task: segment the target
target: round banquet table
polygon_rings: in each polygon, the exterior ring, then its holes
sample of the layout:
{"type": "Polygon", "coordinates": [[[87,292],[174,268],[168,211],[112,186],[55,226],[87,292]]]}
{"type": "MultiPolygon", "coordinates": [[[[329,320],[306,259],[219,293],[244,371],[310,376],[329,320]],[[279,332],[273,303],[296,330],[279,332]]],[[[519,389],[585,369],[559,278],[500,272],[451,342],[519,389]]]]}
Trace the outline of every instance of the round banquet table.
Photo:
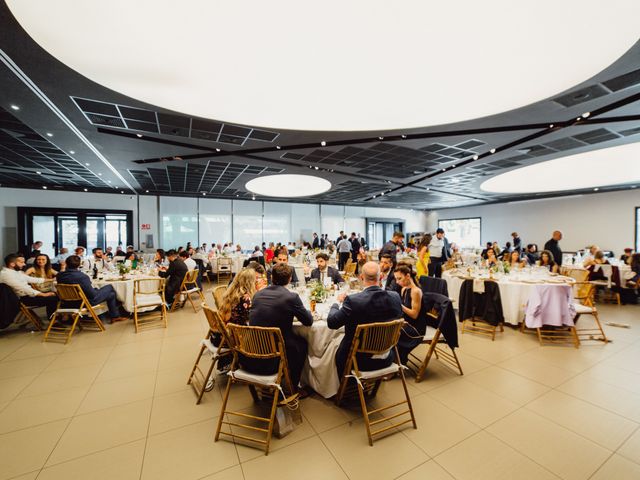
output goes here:
{"type": "MultiPolygon", "coordinates": [[[[516,326],[524,320],[526,306],[533,288],[534,287],[541,284],[562,286],[576,282],[566,277],[556,276],[543,279],[534,277],[530,279],[516,280],[513,277],[505,276],[496,280],[499,287],[504,319],[505,322],[516,326]]],[[[446,281],[450,297],[456,306],[458,305],[460,289],[466,277],[466,273],[450,270],[442,273],[442,278],[446,281]]]]}
{"type": "MultiPolygon", "coordinates": [[[[307,327],[296,321],[293,325],[293,329],[296,334],[306,339],[308,344],[308,352],[301,378],[301,383],[308,386],[325,398],[330,398],[337,394],[340,382],[335,362],[335,355],[344,335],[344,328],[333,330],[328,327],[326,321],[331,305],[336,302],[335,297],[331,297],[325,302],[316,304],[316,313],[313,324],[307,327]]],[[[301,295],[304,304],[309,309],[309,300],[305,295],[301,295]]]]}
{"type": "Polygon", "coordinates": [[[244,261],[249,257],[246,255],[230,255],[226,257],[215,257],[210,260],[211,268],[213,273],[217,273],[218,269],[218,258],[230,258],[232,262],[231,267],[234,274],[239,272],[243,267],[244,261]]]}
{"type": "MultiPolygon", "coordinates": [[[[128,312],[133,312],[134,308],[133,302],[134,290],[134,280],[139,279],[143,279],[158,280],[160,277],[148,275],[126,275],[124,281],[118,277],[113,279],[113,280],[108,277],[104,279],[92,281],[93,287],[100,288],[106,285],[110,285],[115,289],[117,300],[121,302],[124,309],[128,312]]],[[[152,309],[156,307],[151,307],[144,309],[140,307],[139,311],[144,311],[152,309]]]]}

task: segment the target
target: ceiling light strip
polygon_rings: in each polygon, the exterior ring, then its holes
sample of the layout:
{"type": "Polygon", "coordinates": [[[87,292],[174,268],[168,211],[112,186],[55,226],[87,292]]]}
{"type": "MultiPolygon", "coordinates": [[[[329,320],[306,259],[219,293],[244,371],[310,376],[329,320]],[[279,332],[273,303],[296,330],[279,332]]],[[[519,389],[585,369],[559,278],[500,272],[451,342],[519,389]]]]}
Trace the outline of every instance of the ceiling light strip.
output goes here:
{"type": "Polygon", "coordinates": [[[1,48],[0,50],[0,59],[12,72],[19,79],[61,120],[112,172],[126,187],[135,192],[135,190],[113,166],[102,154],[63,113],[15,63],[1,48]]]}

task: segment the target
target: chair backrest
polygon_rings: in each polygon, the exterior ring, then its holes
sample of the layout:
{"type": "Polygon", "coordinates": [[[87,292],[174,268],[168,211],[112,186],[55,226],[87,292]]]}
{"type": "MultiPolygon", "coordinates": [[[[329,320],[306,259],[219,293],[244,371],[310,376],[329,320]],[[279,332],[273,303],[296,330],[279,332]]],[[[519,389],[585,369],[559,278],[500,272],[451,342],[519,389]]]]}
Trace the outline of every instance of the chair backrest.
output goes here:
{"type": "Polygon", "coordinates": [[[348,263],[345,268],[345,275],[347,276],[351,276],[355,275],[357,266],[357,264],[352,262],[353,263],[348,263]]]}
{"type": "Polygon", "coordinates": [[[261,359],[275,358],[279,357],[286,360],[284,344],[283,338],[280,329],[276,327],[259,327],[239,325],[228,323],[227,329],[231,343],[235,351],[247,357],[261,359]]]}
{"type": "Polygon", "coordinates": [[[164,291],[164,285],[165,279],[163,278],[152,279],[148,278],[141,279],[134,279],[134,295],[141,295],[156,294],[160,293],[164,291]]]}
{"type": "Polygon", "coordinates": [[[380,354],[385,353],[397,345],[402,327],[404,323],[404,319],[392,320],[394,321],[363,324],[358,325],[354,337],[354,343],[353,350],[357,353],[380,354]]]}
{"type": "Polygon", "coordinates": [[[198,276],[199,272],[196,268],[196,270],[191,270],[186,273],[182,283],[183,286],[191,285],[196,283],[198,276]]]}
{"type": "Polygon", "coordinates": [[[228,287],[224,286],[218,286],[212,292],[215,304],[217,309],[220,310],[222,306],[223,302],[223,298],[224,294],[228,287]]]}
{"type": "Polygon", "coordinates": [[[79,301],[83,302],[88,303],[87,299],[79,284],[56,284],[56,291],[58,298],[62,301],[79,301]]]}
{"type": "Polygon", "coordinates": [[[204,303],[202,306],[209,326],[210,332],[217,333],[221,335],[226,345],[231,345],[229,335],[227,329],[222,320],[219,313],[211,308],[204,303]]]}
{"type": "Polygon", "coordinates": [[[581,269],[569,268],[566,275],[574,279],[578,282],[586,282],[588,279],[589,275],[589,271],[585,269],[581,269]]]}
{"type": "Polygon", "coordinates": [[[218,259],[218,268],[223,267],[228,267],[230,268],[232,264],[232,258],[222,257],[218,259]]]}
{"type": "Polygon", "coordinates": [[[590,306],[592,306],[592,300],[594,295],[595,285],[591,283],[585,281],[583,282],[576,282],[570,286],[572,287],[573,298],[583,304],[590,306]]]}
{"type": "Polygon", "coordinates": [[[439,278],[427,276],[422,276],[419,280],[420,286],[423,293],[435,293],[443,295],[448,297],[448,288],[446,280],[439,278]]]}

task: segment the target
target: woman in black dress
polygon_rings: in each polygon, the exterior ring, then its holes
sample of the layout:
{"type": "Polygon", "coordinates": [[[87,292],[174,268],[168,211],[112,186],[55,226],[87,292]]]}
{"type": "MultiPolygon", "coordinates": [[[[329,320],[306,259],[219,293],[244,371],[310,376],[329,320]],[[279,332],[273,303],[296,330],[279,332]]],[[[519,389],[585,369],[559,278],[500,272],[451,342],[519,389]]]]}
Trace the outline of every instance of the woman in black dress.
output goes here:
{"type": "Polygon", "coordinates": [[[427,325],[425,312],[422,307],[422,291],[415,280],[415,276],[411,266],[403,263],[397,266],[394,272],[394,275],[397,285],[401,287],[401,294],[403,315],[406,322],[404,326],[397,346],[400,360],[403,365],[407,363],[409,353],[421,343],[426,332],[427,325]]]}

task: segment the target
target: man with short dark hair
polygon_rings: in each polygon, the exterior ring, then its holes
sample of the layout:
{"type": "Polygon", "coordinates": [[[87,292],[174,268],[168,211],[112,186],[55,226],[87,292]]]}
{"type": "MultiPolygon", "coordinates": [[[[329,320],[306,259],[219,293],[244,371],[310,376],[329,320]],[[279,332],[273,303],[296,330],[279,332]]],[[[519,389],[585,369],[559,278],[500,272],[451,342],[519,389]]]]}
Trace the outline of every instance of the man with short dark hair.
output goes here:
{"type": "Polygon", "coordinates": [[[391,240],[385,243],[379,253],[379,259],[382,258],[382,255],[387,254],[391,255],[393,258],[395,263],[398,248],[402,243],[404,239],[404,233],[397,231],[393,235],[391,240]]]}
{"type": "Polygon", "coordinates": [[[439,278],[441,277],[442,270],[442,266],[451,256],[451,249],[448,241],[445,236],[445,231],[441,228],[437,228],[435,237],[433,236],[429,245],[429,255],[430,262],[428,266],[429,275],[439,278]]]}
{"type": "MultiPolygon", "coordinates": [[[[263,327],[280,327],[285,344],[288,365],[294,389],[298,388],[300,378],[307,354],[307,343],[305,339],[295,334],[292,327],[294,316],[304,325],[309,326],[314,322],[310,311],[305,308],[298,294],[286,289],[286,285],[290,282],[292,268],[284,263],[279,263],[273,267],[271,274],[272,285],[257,292],[253,297],[249,325],[263,327]]],[[[270,374],[277,372],[277,362],[255,361],[255,359],[242,359],[241,364],[249,371],[259,374],[270,374]]]]}
{"type": "Polygon", "coordinates": [[[559,241],[563,238],[562,232],[557,230],[552,233],[552,238],[546,242],[543,249],[551,252],[553,256],[556,263],[560,267],[562,264],[562,251],[559,245],[559,241]]]}
{"type": "Polygon", "coordinates": [[[108,271],[112,269],[111,263],[106,259],[102,249],[103,248],[97,247],[92,250],[93,257],[90,257],[84,260],[83,264],[84,270],[93,270],[95,266],[98,272],[104,271],[108,271]]]}
{"type": "MultiPolygon", "coordinates": [[[[288,261],[289,257],[287,249],[283,247],[277,252],[277,256],[275,258],[275,264],[283,264],[288,265],[288,261]]],[[[295,268],[291,268],[292,272],[291,277],[291,283],[297,284],[299,282],[295,268]]]]}
{"type": "Polygon", "coordinates": [[[336,245],[341,241],[344,236],[344,231],[341,230],[338,237],[337,238],[335,242],[336,245]]]}
{"type": "Polygon", "coordinates": [[[320,242],[318,236],[318,234],[314,232],[313,235],[312,247],[313,249],[317,249],[320,248],[320,242]]]}
{"type": "Polygon", "coordinates": [[[188,268],[182,260],[178,256],[177,251],[172,249],[166,252],[166,257],[169,261],[169,267],[159,267],[158,275],[163,278],[168,278],[165,287],[165,298],[168,304],[172,304],[175,296],[179,290],[185,276],[188,272],[188,268]]]}
{"type": "Polygon", "coordinates": [[[345,234],[339,241],[336,246],[338,253],[338,267],[340,271],[344,271],[347,262],[350,256],[352,247],[351,248],[351,244],[347,238],[345,234]]]}
{"type": "Polygon", "coordinates": [[[360,242],[355,232],[352,232],[351,235],[350,241],[352,249],[351,252],[352,261],[357,264],[357,257],[360,250],[361,246],[360,242]]]}
{"type": "Polygon", "coordinates": [[[69,285],[78,284],[84,293],[87,299],[92,306],[98,305],[103,302],[107,303],[109,316],[112,322],[126,320],[129,318],[120,315],[115,292],[112,285],[107,285],[99,289],[94,288],[91,283],[89,276],[79,270],[82,261],[79,256],[73,255],[66,258],[66,269],[58,274],[56,278],[58,284],[65,284],[69,285]]]}
{"type": "MultiPolygon", "coordinates": [[[[321,252],[316,255],[317,267],[310,272],[309,280],[318,280],[320,283],[325,284],[326,279],[330,279],[334,284],[338,284],[344,282],[344,280],[341,276],[338,270],[328,265],[329,256],[326,254],[321,252]]],[[[309,268],[305,266],[305,270],[309,268]]]]}
{"type": "Polygon", "coordinates": [[[395,257],[393,257],[389,254],[383,254],[379,260],[380,278],[379,277],[378,285],[385,290],[400,292],[400,288],[395,281],[394,272],[396,264],[395,257]]]}
{"type": "MultiPolygon", "coordinates": [[[[335,329],[345,326],[345,334],[336,353],[335,363],[340,377],[344,375],[349,353],[355,334],[358,325],[379,322],[387,322],[403,318],[402,301],[397,292],[386,291],[378,286],[378,281],[380,272],[377,264],[373,262],[368,262],[363,265],[361,279],[364,288],[362,292],[348,296],[341,294],[337,299],[342,302],[341,306],[336,303],[332,305],[327,321],[328,328],[335,329]]],[[[394,359],[394,350],[392,349],[385,358],[374,358],[369,354],[359,354],[357,359],[359,370],[375,370],[391,365],[394,359]]]]}
{"type": "Polygon", "coordinates": [[[25,306],[46,307],[47,318],[50,318],[57,308],[57,295],[53,292],[49,292],[43,293],[31,287],[30,284],[40,284],[45,282],[45,279],[41,278],[27,276],[22,270],[25,266],[25,260],[23,254],[11,254],[6,256],[4,260],[5,266],[0,272],[0,283],[5,284],[11,288],[19,299],[25,306]]]}
{"type": "Polygon", "coordinates": [[[195,270],[197,267],[197,262],[191,258],[190,253],[186,250],[182,250],[184,251],[180,252],[179,256],[187,267],[189,271],[195,270]]]}

